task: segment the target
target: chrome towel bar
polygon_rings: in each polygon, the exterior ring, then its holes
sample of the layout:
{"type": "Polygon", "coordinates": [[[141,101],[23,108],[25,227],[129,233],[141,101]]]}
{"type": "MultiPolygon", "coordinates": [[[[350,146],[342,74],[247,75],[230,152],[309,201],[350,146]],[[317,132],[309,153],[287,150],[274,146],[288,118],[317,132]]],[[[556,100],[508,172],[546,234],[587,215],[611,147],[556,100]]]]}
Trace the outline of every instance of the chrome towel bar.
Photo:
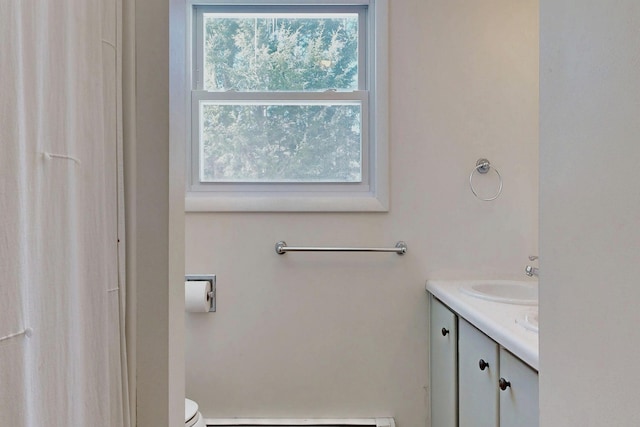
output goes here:
{"type": "Polygon", "coordinates": [[[393,252],[399,255],[404,255],[407,251],[407,243],[400,241],[392,248],[367,248],[345,247],[299,247],[289,246],[283,241],[278,241],[275,246],[275,250],[277,254],[282,255],[288,252],[393,252]]]}

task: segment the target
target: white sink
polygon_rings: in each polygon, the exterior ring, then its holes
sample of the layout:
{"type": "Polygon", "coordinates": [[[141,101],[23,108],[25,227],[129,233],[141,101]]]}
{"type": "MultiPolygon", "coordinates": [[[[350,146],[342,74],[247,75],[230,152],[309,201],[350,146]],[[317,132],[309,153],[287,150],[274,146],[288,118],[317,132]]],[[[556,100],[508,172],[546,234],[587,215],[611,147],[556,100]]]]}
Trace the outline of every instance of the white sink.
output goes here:
{"type": "Polygon", "coordinates": [[[539,322],[538,310],[529,310],[531,311],[524,312],[521,316],[516,319],[516,322],[526,329],[535,332],[539,332],[539,322]]]}
{"type": "Polygon", "coordinates": [[[465,294],[478,298],[502,303],[524,305],[538,305],[538,288],[537,283],[520,281],[495,281],[480,281],[468,283],[460,287],[460,291],[465,294]]]}

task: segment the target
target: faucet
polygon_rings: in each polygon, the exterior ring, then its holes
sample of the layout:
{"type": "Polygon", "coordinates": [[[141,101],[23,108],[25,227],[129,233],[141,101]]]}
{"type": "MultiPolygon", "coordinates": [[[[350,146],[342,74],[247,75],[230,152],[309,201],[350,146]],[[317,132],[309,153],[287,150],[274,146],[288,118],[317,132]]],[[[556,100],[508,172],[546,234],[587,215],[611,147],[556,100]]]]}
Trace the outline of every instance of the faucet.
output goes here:
{"type": "MultiPolygon", "coordinates": [[[[531,266],[532,265],[527,265],[525,268],[525,274],[530,277],[536,276],[537,278],[539,275],[539,268],[531,266]]],[[[529,261],[534,261],[538,259],[538,256],[529,256],[529,261]]]]}

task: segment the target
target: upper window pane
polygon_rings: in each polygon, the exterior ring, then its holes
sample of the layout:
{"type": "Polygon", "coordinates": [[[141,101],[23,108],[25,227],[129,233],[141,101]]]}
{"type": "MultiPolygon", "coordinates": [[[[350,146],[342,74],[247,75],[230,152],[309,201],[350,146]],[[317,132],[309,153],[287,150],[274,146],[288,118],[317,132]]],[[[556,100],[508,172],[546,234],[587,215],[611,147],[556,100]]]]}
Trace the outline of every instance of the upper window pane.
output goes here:
{"type": "Polygon", "coordinates": [[[207,13],[203,15],[204,59],[203,70],[205,91],[299,91],[358,90],[358,13],[207,13]]]}

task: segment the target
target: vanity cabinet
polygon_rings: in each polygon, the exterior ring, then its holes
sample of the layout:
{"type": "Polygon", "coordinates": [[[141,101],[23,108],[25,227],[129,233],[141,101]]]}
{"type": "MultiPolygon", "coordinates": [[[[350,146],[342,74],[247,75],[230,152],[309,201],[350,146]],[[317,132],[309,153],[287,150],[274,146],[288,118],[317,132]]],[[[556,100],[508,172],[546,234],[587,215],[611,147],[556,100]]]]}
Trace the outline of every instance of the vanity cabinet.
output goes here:
{"type": "Polygon", "coordinates": [[[500,391],[500,427],[538,427],[539,421],[538,373],[519,359],[503,348],[500,348],[500,375],[502,380],[500,385],[507,388],[500,391]]]}
{"type": "Polygon", "coordinates": [[[463,318],[459,317],[445,305],[430,295],[431,320],[430,333],[431,418],[433,427],[538,427],[538,373],[463,318]]]}
{"type": "Polygon", "coordinates": [[[459,427],[499,427],[499,390],[497,386],[499,379],[499,345],[465,320],[460,317],[459,322],[458,346],[459,350],[458,370],[459,380],[459,427]]]}
{"type": "Polygon", "coordinates": [[[454,427],[458,426],[457,411],[458,382],[457,375],[457,359],[458,349],[457,316],[435,298],[430,297],[430,306],[431,319],[430,326],[430,343],[431,413],[432,427],[454,427]]]}

